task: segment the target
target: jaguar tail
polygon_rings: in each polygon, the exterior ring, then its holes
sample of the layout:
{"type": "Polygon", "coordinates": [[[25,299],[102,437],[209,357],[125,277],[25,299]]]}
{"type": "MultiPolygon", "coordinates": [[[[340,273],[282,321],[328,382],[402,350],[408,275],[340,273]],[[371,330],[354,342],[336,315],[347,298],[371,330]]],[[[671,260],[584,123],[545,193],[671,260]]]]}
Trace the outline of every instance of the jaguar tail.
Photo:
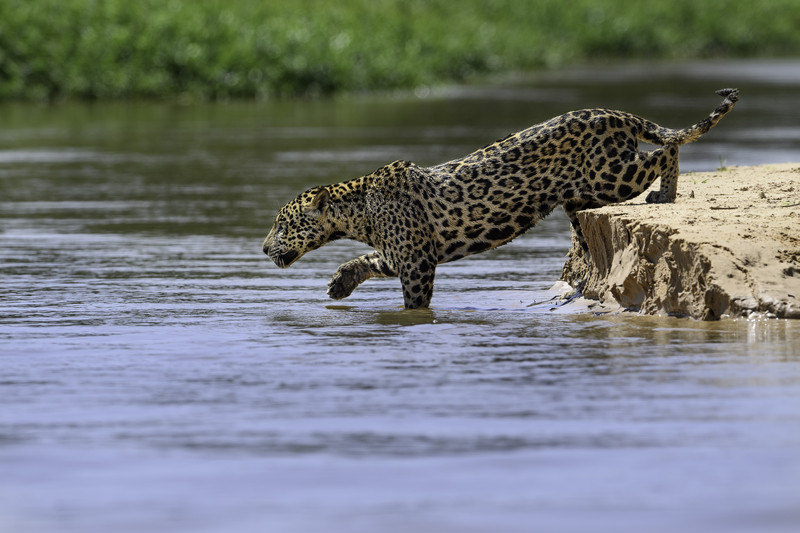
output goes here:
{"type": "Polygon", "coordinates": [[[739,97],[739,91],[735,88],[726,88],[715,91],[717,94],[724,97],[722,103],[707,117],[693,126],[677,130],[662,127],[652,122],[643,120],[643,130],[639,135],[640,139],[653,144],[662,145],[680,145],[690,143],[696,140],[716,125],[718,121],[734,107],[739,97]]]}

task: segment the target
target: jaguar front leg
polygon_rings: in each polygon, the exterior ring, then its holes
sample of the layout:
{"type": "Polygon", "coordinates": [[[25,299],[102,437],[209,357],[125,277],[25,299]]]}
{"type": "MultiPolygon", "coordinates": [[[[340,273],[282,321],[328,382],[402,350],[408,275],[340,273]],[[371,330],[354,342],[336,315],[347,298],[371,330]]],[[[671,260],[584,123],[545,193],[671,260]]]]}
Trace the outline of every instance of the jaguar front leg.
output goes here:
{"type": "Polygon", "coordinates": [[[332,298],[338,300],[348,297],[355,289],[359,285],[370,278],[377,277],[392,277],[397,275],[395,271],[391,268],[382,256],[377,252],[373,252],[359,257],[343,264],[339,267],[329,283],[327,293],[332,298]]]}
{"type": "Polygon", "coordinates": [[[436,264],[436,259],[434,255],[430,254],[401,263],[398,268],[398,272],[402,286],[404,298],[404,305],[406,309],[428,308],[432,298],[436,264]]]}

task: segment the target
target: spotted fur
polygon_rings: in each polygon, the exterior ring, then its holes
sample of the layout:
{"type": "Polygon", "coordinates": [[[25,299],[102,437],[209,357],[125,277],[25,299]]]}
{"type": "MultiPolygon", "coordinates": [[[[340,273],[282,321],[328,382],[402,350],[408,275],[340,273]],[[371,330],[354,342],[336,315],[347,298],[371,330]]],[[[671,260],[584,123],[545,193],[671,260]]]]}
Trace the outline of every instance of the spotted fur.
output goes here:
{"type": "Polygon", "coordinates": [[[581,210],[624,201],[641,194],[660,176],[660,190],[650,192],[645,201],[652,203],[674,202],[677,190],[679,145],[694,141],[714,126],[738,101],[738,89],[723,89],[716,92],[725,99],[707,118],[691,127],[672,130],[626,112],[603,109],[589,109],[570,112],[507,137],[459,159],[424,169],[408,161],[396,161],[358,179],[309,189],[281,208],[262,248],[279,267],[286,268],[307,252],[339,238],[355,239],[372,247],[376,250],[341,265],[329,283],[328,294],[335,299],[347,298],[358,285],[373,277],[400,277],[406,309],[427,307],[431,301],[436,266],[503,245],[536,224],[559,204],[563,206],[581,245],[586,247],[576,213],[581,210]],[[662,147],[645,153],[638,150],[639,139],[662,147]]]}

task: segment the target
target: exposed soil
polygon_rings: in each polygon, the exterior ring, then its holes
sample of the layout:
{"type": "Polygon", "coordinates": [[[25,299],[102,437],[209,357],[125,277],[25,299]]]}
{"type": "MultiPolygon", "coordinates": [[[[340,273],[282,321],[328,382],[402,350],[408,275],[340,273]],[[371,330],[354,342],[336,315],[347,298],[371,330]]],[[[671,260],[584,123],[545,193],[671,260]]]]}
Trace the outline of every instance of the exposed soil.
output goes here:
{"type": "Polygon", "coordinates": [[[712,172],[682,174],[679,181],[678,198],[674,204],[644,204],[644,194],[629,202],[581,212],[579,217],[592,260],[588,267],[580,247],[573,243],[561,278],[576,287],[581,285],[584,297],[648,314],[667,314],[713,320],[728,316],[747,316],[755,313],[782,318],[800,318],[800,163],[747,167],[732,167],[712,172]]]}

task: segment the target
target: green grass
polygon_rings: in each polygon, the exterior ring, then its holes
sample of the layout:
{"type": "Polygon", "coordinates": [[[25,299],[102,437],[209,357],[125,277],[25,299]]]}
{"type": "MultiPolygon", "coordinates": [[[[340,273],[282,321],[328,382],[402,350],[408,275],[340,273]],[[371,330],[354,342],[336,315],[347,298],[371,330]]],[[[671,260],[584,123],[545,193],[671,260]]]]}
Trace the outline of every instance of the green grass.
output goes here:
{"type": "Polygon", "coordinates": [[[405,0],[123,0],[1,0],[0,5],[0,99],[52,100],[57,99],[181,98],[196,99],[245,98],[326,94],[414,87],[419,85],[459,82],[487,74],[555,67],[600,59],[686,59],[707,57],[800,56],[800,3],[795,0],[672,0],[658,3],[633,0],[405,0]]]}

